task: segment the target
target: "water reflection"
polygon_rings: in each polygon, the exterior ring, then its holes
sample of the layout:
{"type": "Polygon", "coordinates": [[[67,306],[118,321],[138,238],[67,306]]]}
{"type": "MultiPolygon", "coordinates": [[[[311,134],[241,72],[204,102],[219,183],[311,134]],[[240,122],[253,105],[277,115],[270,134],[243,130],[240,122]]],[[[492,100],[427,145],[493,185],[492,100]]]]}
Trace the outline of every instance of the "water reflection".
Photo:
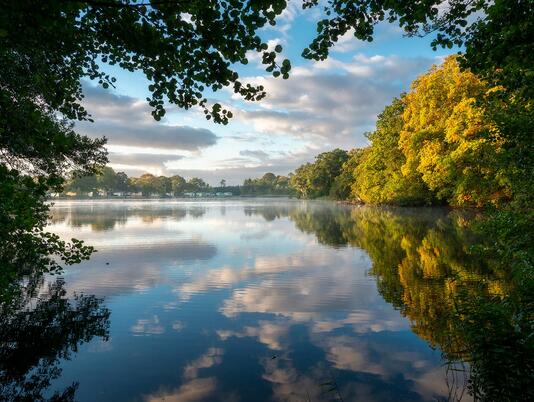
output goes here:
{"type": "Polygon", "coordinates": [[[74,234],[100,249],[93,259],[69,270],[65,276],[67,291],[105,296],[112,313],[108,347],[93,342],[75,358],[61,364],[64,375],[52,382],[52,389],[59,389],[79,380],[78,398],[84,401],[155,400],[182,401],[213,400],[309,400],[398,401],[467,400],[465,372],[455,371],[467,348],[452,315],[459,293],[499,295],[508,290],[508,277],[500,269],[470,252],[470,245],[477,240],[465,227],[470,215],[442,210],[393,210],[350,207],[326,203],[257,200],[195,203],[78,203],[57,205],[51,230],[67,238],[74,234]]]}
{"type": "Polygon", "coordinates": [[[97,338],[107,342],[110,311],[102,305],[101,301],[93,296],[78,295],[69,300],[66,296],[63,281],[59,279],[45,285],[42,279],[29,278],[25,287],[20,287],[10,300],[3,300],[0,306],[0,401],[74,401],[78,383],[75,381],[52,392],[48,390],[50,383],[60,377],[62,373],[60,362],[73,358],[81,345],[97,338]]]}
{"type": "Polygon", "coordinates": [[[58,203],[51,211],[51,222],[54,224],[66,223],[70,228],[77,228],[90,227],[91,231],[97,232],[113,230],[116,225],[122,226],[130,219],[136,217],[144,223],[149,224],[162,219],[171,219],[178,222],[188,216],[199,218],[205,214],[206,208],[202,206],[194,205],[170,205],[165,203],[153,202],[139,202],[131,201],[127,202],[113,201],[102,201],[97,203],[92,204],[85,202],[58,203]]]}

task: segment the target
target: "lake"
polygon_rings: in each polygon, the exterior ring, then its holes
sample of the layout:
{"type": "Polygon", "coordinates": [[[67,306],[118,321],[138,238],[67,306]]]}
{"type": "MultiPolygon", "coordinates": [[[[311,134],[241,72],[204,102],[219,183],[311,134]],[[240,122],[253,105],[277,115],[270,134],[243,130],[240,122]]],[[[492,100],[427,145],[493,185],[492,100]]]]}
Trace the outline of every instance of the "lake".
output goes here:
{"type": "MultiPolygon", "coordinates": [[[[45,395],[73,393],[78,401],[403,401],[470,400],[466,387],[469,369],[458,357],[458,343],[448,314],[459,288],[474,289],[475,284],[483,282],[486,290],[498,295],[506,286],[505,278],[488,273],[484,264],[468,252],[473,236],[465,230],[470,214],[442,209],[386,209],[284,199],[207,200],[205,201],[60,201],[53,206],[50,230],[66,239],[79,238],[98,249],[90,260],[67,268],[56,285],[75,306],[69,310],[72,329],[58,328],[67,346],[57,345],[58,357],[43,350],[34,351],[43,355],[42,369],[50,373],[45,395]]],[[[47,282],[52,285],[57,277],[47,277],[47,282]]]]}

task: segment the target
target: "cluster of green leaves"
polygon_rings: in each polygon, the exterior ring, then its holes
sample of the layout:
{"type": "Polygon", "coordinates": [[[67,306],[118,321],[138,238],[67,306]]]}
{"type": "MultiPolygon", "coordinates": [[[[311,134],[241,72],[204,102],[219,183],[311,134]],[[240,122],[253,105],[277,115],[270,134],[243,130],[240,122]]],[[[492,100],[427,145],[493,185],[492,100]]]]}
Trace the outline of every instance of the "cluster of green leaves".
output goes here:
{"type": "Polygon", "coordinates": [[[300,198],[316,198],[329,196],[336,177],[341,173],[343,165],[349,160],[349,155],[346,150],[336,149],[335,150],[317,155],[314,163],[308,163],[303,165],[296,169],[290,180],[290,184],[300,198]]]}
{"type": "Polygon", "coordinates": [[[46,192],[49,187],[49,180],[42,177],[36,180],[29,176],[21,174],[0,164],[0,180],[2,184],[0,188],[0,244],[0,294],[9,293],[21,277],[34,272],[58,272],[64,264],[74,264],[88,258],[93,251],[92,247],[84,245],[82,241],[73,239],[68,244],[57,235],[48,232],[44,229],[48,219],[48,207],[45,203],[46,192]]]}
{"type": "Polygon", "coordinates": [[[83,76],[97,81],[106,88],[114,85],[115,79],[100,69],[99,63],[115,65],[130,71],[141,71],[151,82],[149,89],[151,96],[148,100],[153,109],[152,115],[158,120],[165,115],[165,100],[184,108],[199,106],[205,109],[207,117],[226,124],[229,117],[227,110],[216,104],[209,108],[203,93],[208,89],[215,91],[231,85],[234,91],[248,100],[260,100],[265,94],[262,87],[242,83],[234,69],[235,63],[248,64],[247,51],[261,52],[263,63],[271,73],[287,77],[291,67],[288,59],[278,64],[277,56],[282,50],[281,46],[271,49],[255,32],[267,24],[274,25],[275,19],[286,7],[286,0],[277,0],[248,2],[243,0],[219,1],[136,1],[116,0],[62,1],[42,2],[34,0],[24,0],[5,4],[0,22],[3,82],[15,83],[20,76],[26,84],[34,84],[34,93],[43,97],[50,107],[72,118],[87,118],[87,113],[80,104],[82,96],[80,81],[83,76]]]}
{"type": "MultiPolygon", "coordinates": [[[[531,39],[534,28],[532,17],[534,6],[531,1],[519,0],[448,0],[430,0],[422,2],[375,0],[330,0],[322,4],[324,18],[317,22],[317,36],[303,52],[304,57],[316,60],[323,60],[327,58],[330,50],[340,38],[348,32],[352,31],[355,38],[364,41],[372,41],[376,24],[385,21],[398,24],[408,36],[421,36],[434,35],[431,45],[435,50],[437,47],[450,48],[457,46],[465,48],[465,63],[479,74],[491,76],[495,68],[503,68],[503,72],[497,79],[502,82],[516,76],[526,79],[532,71],[532,55],[533,45],[531,39]]],[[[310,8],[319,6],[319,0],[305,0],[302,8],[310,8]]]]}
{"type": "MultiPolygon", "coordinates": [[[[432,43],[433,47],[441,46],[450,48],[454,45],[462,45],[466,40],[465,28],[468,24],[468,17],[472,14],[486,8],[491,2],[483,0],[474,1],[462,0],[454,0],[446,2],[442,0],[432,0],[421,2],[392,1],[380,0],[329,0],[323,7],[325,18],[318,21],[317,28],[318,35],[304,51],[303,56],[310,59],[321,60],[327,58],[330,48],[347,32],[352,31],[355,38],[369,42],[373,40],[374,30],[375,25],[382,21],[395,22],[409,35],[415,35],[435,32],[436,36],[432,43]]],[[[319,5],[319,0],[304,0],[303,8],[310,8],[319,5]]]]}
{"type": "Polygon", "coordinates": [[[289,186],[289,177],[280,175],[276,175],[272,173],[266,173],[261,177],[253,179],[246,179],[240,189],[239,193],[246,196],[269,195],[291,195],[292,192],[289,186]]]}
{"type": "Polygon", "coordinates": [[[465,50],[460,60],[463,67],[468,68],[493,86],[502,86],[508,92],[514,93],[516,97],[533,100],[534,94],[534,88],[532,84],[532,79],[534,72],[534,44],[532,40],[534,33],[534,2],[526,0],[498,0],[479,2],[478,7],[483,11],[483,17],[473,20],[473,24],[469,26],[463,31],[465,50]]]}

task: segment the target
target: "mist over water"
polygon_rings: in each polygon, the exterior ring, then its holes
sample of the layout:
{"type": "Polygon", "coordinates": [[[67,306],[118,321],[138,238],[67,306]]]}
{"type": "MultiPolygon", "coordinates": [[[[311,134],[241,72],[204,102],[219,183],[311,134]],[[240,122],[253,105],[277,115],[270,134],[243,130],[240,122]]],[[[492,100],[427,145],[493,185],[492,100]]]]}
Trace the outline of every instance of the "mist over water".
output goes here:
{"type": "Polygon", "coordinates": [[[82,401],[233,401],[289,400],[404,401],[469,400],[465,387],[467,368],[451,359],[459,348],[445,316],[457,286],[470,286],[483,281],[493,293],[505,288],[507,281],[494,275],[467,253],[471,237],[463,228],[469,216],[441,209],[385,209],[348,206],[324,202],[252,199],[198,202],[164,201],[97,201],[58,202],[52,209],[51,230],[67,240],[74,236],[97,248],[91,260],[68,268],[63,276],[68,297],[83,293],[100,297],[111,313],[108,339],[93,338],[60,364],[62,375],[50,386],[50,392],[79,383],[75,399],[82,401]]]}

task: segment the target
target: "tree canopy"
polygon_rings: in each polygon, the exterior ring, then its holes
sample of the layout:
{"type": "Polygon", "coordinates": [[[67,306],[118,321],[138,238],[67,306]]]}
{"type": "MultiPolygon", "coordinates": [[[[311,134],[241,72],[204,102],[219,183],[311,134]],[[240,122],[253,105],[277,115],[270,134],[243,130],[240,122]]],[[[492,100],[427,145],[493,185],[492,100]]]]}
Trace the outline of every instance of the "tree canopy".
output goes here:
{"type": "Polygon", "coordinates": [[[391,105],[386,106],[383,112],[378,117],[375,131],[367,134],[368,138],[371,142],[371,146],[365,149],[360,162],[353,170],[352,197],[362,201],[375,204],[390,203],[401,205],[428,204],[431,200],[431,195],[418,175],[403,175],[400,168],[406,163],[406,157],[398,146],[400,135],[403,125],[403,116],[405,109],[405,94],[399,98],[394,99],[391,105]]]}
{"type": "Polygon", "coordinates": [[[303,165],[297,169],[291,179],[291,185],[299,195],[305,198],[315,198],[328,196],[335,179],[341,172],[342,166],[349,158],[347,151],[339,149],[334,150],[317,155],[314,163],[310,163],[303,165]]]}
{"type": "Polygon", "coordinates": [[[491,116],[482,104],[490,88],[473,73],[461,70],[455,58],[449,56],[441,66],[436,66],[413,82],[411,91],[406,95],[402,126],[399,139],[399,147],[406,159],[401,169],[405,176],[418,175],[439,201],[443,200],[452,205],[480,205],[490,202],[509,200],[511,196],[510,184],[502,162],[504,141],[498,128],[493,121],[491,116]]]}
{"type": "Polygon", "coordinates": [[[125,193],[123,195],[131,195],[131,193],[140,193],[144,196],[157,196],[161,197],[176,196],[183,196],[187,193],[200,193],[213,194],[219,192],[223,192],[238,196],[285,196],[293,195],[293,191],[289,185],[289,177],[275,174],[269,172],[258,178],[246,178],[241,185],[233,186],[227,186],[225,178],[220,181],[220,187],[212,187],[202,179],[197,177],[185,178],[177,174],[172,176],[157,176],[150,173],[146,173],[138,177],[129,177],[125,172],[116,172],[110,167],[106,167],[93,175],[83,176],[73,175],[66,182],[62,196],[73,192],[77,196],[108,196],[114,193],[125,193]]]}

